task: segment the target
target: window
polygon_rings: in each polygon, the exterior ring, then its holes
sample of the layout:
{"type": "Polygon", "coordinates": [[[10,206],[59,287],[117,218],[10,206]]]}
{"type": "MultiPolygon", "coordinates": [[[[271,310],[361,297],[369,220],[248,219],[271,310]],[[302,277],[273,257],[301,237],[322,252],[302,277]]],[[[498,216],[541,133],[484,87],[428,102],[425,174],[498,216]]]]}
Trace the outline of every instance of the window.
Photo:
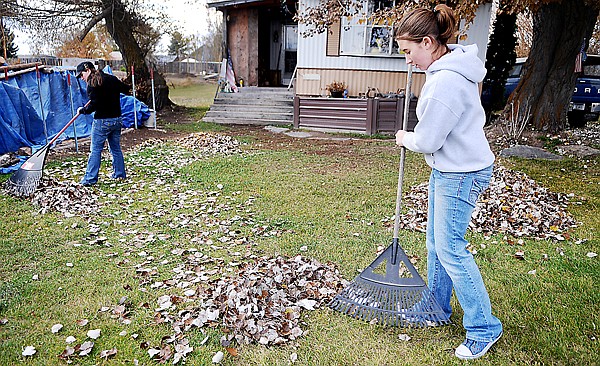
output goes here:
{"type": "Polygon", "coordinates": [[[393,7],[395,4],[395,0],[365,0],[364,6],[365,13],[349,19],[343,17],[340,38],[340,55],[368,55],[384,57],[389,56],[399,56],[399,51],[397,42],[392,37],[394,28],[390,25],[385,25],[375,24],[370,20],[366,18],[377,10],[393,7]]]}

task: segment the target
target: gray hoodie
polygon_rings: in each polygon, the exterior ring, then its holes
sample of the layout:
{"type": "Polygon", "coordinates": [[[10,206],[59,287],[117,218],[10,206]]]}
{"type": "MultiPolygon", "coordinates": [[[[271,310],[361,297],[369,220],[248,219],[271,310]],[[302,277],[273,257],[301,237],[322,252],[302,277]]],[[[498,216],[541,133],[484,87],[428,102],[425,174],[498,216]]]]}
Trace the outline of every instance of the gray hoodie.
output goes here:
{"type": "Polygon", "coordinates": [[[494,157],[483,130],[486,118],[480,99],[478,84],[483,80],[486,70],[483,63],[477,56],[478,50],[476,45],[448,45],[452,52],[445,55],[431,64],[426,72],[426,81],[422,89],[418,102],[416,112],[419,122],[414,131],[406,133],[402,144],[412,151],[423,153],[429,166],[443,172],[470,172],[484,169],[493,163],[494,157]]]}

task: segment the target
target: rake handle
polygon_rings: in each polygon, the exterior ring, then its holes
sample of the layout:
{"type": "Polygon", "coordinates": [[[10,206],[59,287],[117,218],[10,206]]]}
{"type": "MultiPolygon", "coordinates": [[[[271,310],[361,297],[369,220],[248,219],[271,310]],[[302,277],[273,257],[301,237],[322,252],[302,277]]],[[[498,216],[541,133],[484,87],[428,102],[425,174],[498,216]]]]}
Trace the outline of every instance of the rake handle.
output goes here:
{"type": "MultiPolygon", "coordinates": [[[[404,176],[404,168],[405,164],[406,148],[402,145],[400,153],[399,171],[396,203],[393,236],[393,246],[394,246],[392,258],[392,262],[394,265],[397,261],[399,229],[400,223],[400,216],[402,205],[402,191],[404,176]]],[[[404,104],[402,120],[402,130],[406,131],[408,127],[408,121],[410,102],[410,98],[412,83],[412,65],[408,65],[406,86],[405,91],[404,104]]]]}
{"type": "MultiPolygon", "coordinates": [[[[398,239],[399,230],[400,216],[402,204],[402,191],[404,175],[405,158],[406,154],[406,148],[402,145],[400,155],[399,172],[398,181],[397,198],[396,202],[395,217],[393,238],[398,239]]],[[[403,113],[402,130],[406,131],[408,126],[408,120],[410,101],[410,97],[412,82],[412,65],[408,65],[408,71],[405,92],[403,113]]]]}
{"type": "MultiPolygon", "coordinates": [[[[70,121],[53,137],[47,145],[48,147],[52,145],[62,134],[63,132],[82,114],[78,111],[76,115],[72,117],[70,121]]],[[[91,102],[92,101],[88,101],[85,105],[84,107],[87,107],[91,102]]]]}

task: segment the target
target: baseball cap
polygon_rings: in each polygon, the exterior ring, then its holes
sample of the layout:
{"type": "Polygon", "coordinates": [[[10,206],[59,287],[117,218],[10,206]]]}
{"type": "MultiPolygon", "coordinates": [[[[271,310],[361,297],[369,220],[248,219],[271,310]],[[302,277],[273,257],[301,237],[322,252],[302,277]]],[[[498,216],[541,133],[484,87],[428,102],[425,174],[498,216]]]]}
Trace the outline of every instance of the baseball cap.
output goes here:
{"type": "Polygon", "coordinates": [[[95,68],[94,64],[88,61],[84,61],[79,64],[76,69],[76,77],[79,78],[81,77],[83,72],[86,70],[95,70],[95,68]]]}

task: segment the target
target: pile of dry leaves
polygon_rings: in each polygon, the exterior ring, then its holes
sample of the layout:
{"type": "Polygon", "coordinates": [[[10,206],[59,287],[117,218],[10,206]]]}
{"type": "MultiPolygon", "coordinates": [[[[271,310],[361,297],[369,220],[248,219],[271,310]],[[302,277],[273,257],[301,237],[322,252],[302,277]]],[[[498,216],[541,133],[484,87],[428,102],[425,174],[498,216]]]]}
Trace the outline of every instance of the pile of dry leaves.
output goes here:
{"type": "Polygon", "coordinates": [[[176,140],[177,144],[190,150],[204,154],[208,154],[212,155],[217,154],[224,155],[241,154],[240,143],[236,139],[230,136],[205,132],[197,132],[199,133],[194,133],[186,137],[176,140]]]}
{"type": "MultiPolygon", "coordinates": [[[[569,200],[567,195],[551,192],[547,189],[539,185],[525,174],[507,169],[501,166],[496,166],[488,189],[481,196],[474,211],[470,225],[471,230],[489,235],[499,232],[516,237],[529,237],[537,239],[548,239],[565,240],[565,233],[577,226],[577,222],[566,210],[569,200]]],[[[427,216],[427,195],[428,183],[423,183],[413,188],[403,200],[407,211],[401,219],[401,228],[424,232],[426,228],[427,216]]]]}
{"type": "Polygon", "coordinates": [[[295,339],[303,334],[300,321],[300,313],[302,309],[313,310],[331,299],[346,283],[334,266],[322,264],[317,261],[299,255],[293,258],[273,257],[260,257],[253,263],[246,264],[230,275],[219,278],[214,278],[215,271],[200,270],[194,256],[189,256],[190,252],[182,251],[182,257],[186,264],[186,270],[179,270],[177,275],[169,281],[175,288],[182,283],[196,283],[194,287],[183,288],[181,295],[166,295],[159,298],[156,318],[157,323],[172,322],[176,335],[193,327],[220,327],[228,330],[227,342],[234,340],[239,344],[258,343],[266,345],[281,344],[295,339]],[[195,281],[202,277],[204,281],[195,281]],[[185,303],[191,304],[185,308],[185,303]]]}
{"type": "Polygon", "coordinates": [[[60,212],[66,217],[72,217],[78,215],[82,215],[86,216],[97,212],[98,208],[98,197],[93,190],[72,181],[58,181],[49,177],[45,177],[31,197],[31,202],[35,205],[39,207],[39,212],[43,214],[52,211],[60,212]]]}

